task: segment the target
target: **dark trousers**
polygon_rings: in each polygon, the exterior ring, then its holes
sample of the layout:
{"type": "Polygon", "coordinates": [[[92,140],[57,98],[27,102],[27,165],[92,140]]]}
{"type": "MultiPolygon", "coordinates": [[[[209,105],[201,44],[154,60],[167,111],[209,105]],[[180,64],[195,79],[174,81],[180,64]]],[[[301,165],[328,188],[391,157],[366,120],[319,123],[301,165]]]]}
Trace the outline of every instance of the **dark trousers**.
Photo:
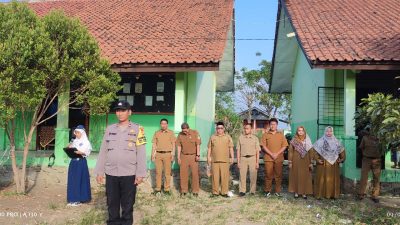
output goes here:
{"type": "Polygon", "coordinates": [[[114,176],[106,175],[106,191],[108,211],[109,217],[107,221],[107,225],[133,225],[133,206],[135,202],[136,190],[136,185],[134,184],[135,176],[114,176]],[[120,213],[120,207],[122,210],[122,216],[120,213]]]}

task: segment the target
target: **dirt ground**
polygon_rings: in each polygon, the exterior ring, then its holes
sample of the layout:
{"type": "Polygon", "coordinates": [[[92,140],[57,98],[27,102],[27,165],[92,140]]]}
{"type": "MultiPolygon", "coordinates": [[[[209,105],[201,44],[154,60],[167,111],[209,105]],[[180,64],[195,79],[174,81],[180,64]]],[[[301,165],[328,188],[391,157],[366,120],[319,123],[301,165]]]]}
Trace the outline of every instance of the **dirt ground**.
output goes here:
{"type": "MultiPolygon", "coordinates": [[[[355,201],[352,195],[344,195],[338,200],[316,200],[311,197],[307,200],[293,198],[291,194],[285,192],[282,198],[272,197],[268,199],[259,194],[242,198],[235,196],[227,199],[221,197],[209,198],[210,185],[207,181],[202,180],[202,190],[198,199],[190,196],[180,198],[176,187],[171,196],[154,196],[150,194],[152,190],[150,179],[145,183],[139,186],[134,212],[135,224],[263,224],[400,224],[400,198],[389,195],[381,196],[381,203],[376,204],[368,199],[361,201],[355,201]]],[[[14,193],[14,187],[11,182],[12,178],[9,170],[0,168],[0,224],[49,224],[53,225],[78,224],[104,224],[107,216],[105,201],[104,187],[96,184],[93,176],[91,179],[93,200],[89,203],[76,207],[66,207],[66,190],[67,168],[61,167],[50,168],[46,167],[39,168],[35,167],[29,169],[29,192],[25,195],[18,195],[14,193]]],[[[232,185],[236,194],[237,185],[232,185]]]]}

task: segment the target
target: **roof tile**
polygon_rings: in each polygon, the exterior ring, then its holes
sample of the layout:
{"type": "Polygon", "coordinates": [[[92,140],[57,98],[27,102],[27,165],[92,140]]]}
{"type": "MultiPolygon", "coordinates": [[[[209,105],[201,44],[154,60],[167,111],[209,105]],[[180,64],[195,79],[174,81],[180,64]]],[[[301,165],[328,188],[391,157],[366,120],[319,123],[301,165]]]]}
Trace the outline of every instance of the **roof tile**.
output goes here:
{"type": "Polygon", "coordinates": [[[110,60],[111,64],[139,63],[215,63],[221,60],[225,45],[229,28],[232,22],[233,6],[233,0],[115,0],[60,0],[28,3],[38,15],[42,16],[54,9],[62,10],[69,16],[79,18],[98,42],[103,56],[110,60]]]}

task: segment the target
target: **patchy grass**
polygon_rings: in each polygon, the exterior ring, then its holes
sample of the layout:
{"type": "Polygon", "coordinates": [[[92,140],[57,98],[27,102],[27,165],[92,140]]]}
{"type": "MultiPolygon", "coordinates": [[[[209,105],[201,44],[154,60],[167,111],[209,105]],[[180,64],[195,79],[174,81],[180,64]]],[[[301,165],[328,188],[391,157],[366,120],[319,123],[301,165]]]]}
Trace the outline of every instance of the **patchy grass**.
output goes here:
{"type": "Polygon", "coordinates": [[[261,195],[249,196],[243,198],[235,197],[227,199],[222,197],[210,198],[204,194],[198,198],[188,197],[181,198],[177,196],[153,196],[147,193],[140,193],[139,191],[135,210],[139,211],[144,215],[139,221],[135,221],[135,224],[245,224],[343,224],[399,224],[399,218],[387,216],[391,212],[399,212],[400,209],[393,209],[381,207],[372,203],[367,200],[361,202],[355,201],[352,197],[336,200],[316,200],[311,197],[307,200],[284,197],[280,198],[272,197],[267,199],[261,195]]]}

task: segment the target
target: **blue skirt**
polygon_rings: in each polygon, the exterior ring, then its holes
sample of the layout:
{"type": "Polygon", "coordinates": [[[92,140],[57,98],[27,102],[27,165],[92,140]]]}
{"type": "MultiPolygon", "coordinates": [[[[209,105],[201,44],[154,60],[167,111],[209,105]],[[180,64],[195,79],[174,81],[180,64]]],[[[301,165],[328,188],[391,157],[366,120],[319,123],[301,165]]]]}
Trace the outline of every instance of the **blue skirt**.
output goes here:
{"type": "Polygon", "coordinates": [[[397,162],[397,156],[398,152],[396,151],[392,151],[391,154],[391,161],[393,162],[397,162]]]}
{"type": "Polygon", "coordinates": [[[91,195],[90,178],[86,158],[81,158],[79,159],[71,159],[69,166],[68,172],[67,195],[67,199],[68,203],[77,202],[87,202],[91,200],[91,195]]]}

